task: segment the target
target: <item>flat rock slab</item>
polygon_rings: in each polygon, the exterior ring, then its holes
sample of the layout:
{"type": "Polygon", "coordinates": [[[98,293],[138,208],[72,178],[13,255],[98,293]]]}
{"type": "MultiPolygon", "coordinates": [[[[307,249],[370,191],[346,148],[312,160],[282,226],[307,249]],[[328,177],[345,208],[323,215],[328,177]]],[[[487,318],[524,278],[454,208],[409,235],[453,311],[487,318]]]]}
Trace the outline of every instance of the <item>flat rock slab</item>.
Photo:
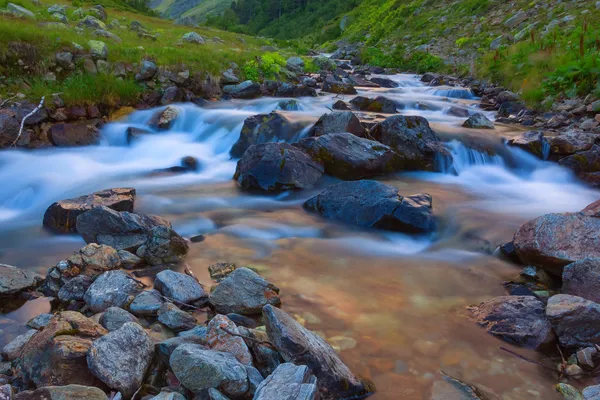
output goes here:
{"type": "Polygon", "coordinates": [[[43,282],[43,277],[35,273],[18,268],[10,265],[0,264],[0,298],[15,295],[23,291],[34,289],[43,282]]]}
{"type": "Polygon", "coordinates": [[[316,377],[321,399],[328,400],[365,395],[373,390],[353,374],[336,353],[332,347],[316,334],[304,328],[290,316],[283,311],[268,304],[262,311],[270,341],[277,349],[285,361],[298,365],[306,365],[316,377]]]}
{"type": "Polygon", "coordinates": [[[304,209],[317,213],[326,218],[333,219],[362,227],[368,227],[413,233],[426,233],[435,230],[436,223],[432,208],[432,197],[426,194],[422,194],[405,197],[399,194],[398,188],[375,181],[363,180],[362,181],[346,182],[339,183],[331,186],[321,193],[311,198],[304,203],[304,209]]]}
{"type": "Polygon", "coordinates": [[[306,366],[299,366],[289,363],[284,363],[277,367],[277,369],[260,384],[254,396],[253,400],[314,400],[318,398],[317,380],[306,366]]]}
{"type": "Polygon", "coordinates": [[[124,211],[133,212],[136,192],[134,188],[116,188],[101,191],[71,199],[61,200],[52,204],[45,212],[43,220],[43,225],[54,232],[59,233],[71,233],[76,232],[76,220],[78,216],[95,207],[105,206],[117,211],[124,211]]]}

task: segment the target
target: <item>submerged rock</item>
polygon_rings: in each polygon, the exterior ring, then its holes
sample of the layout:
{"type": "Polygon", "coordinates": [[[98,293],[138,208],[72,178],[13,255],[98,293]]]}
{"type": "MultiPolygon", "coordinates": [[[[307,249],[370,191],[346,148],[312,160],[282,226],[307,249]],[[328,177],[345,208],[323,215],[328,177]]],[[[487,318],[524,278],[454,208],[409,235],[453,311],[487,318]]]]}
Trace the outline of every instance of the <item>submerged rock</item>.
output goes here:
{"type": "Polygon", "coordinates": [[[246,315],[260,314],[264,305],[271,304],[277,306],[281,303],[279,295],[279,288],[267,281],[255,272],[247,268],[238,268],[227,276],[213,291],[210,296],[210,302],[217,312],[222,314],[235,313],[246,315]]]}
{"type": "Polygon", "coordinates": [[[352,373],[335,352],[333,348],[319,336],[303,327],[291,317],[280,309],[268,305],[262,310],[270,342],[275,346],[286,362],[292,362],[298,365],[306,365],[316,377],[321,398],[325,400],[365,395],[374,389],[363,382],[352,373]]]}
{"type": "Polygon", "coordinates": [[[549,348],[555,338],[551,325],[545,314],[545,307],[543,302],[532,296],[500,296],[482,303],[478,307],[473,307],[473,311],[479,325],[485,328],[489,333],[515,345],[537,349],[549,348]]]}
{"type": "Polygon", "coordinates": [[[324,172],[322,166],[314,161],[307,155],[298,149],[286,143],[267,143],[251,146],[238,161],[234,178],[240,185],[242,189],[251,191],[256,190],[271,193],[275,193],[287,190],[310,188],[320,179],[324,172]]]}
{"type": "Polygon", "coordinates": [[[117,211],[124,211],[133,212],[136,192],[134,188],[116,188],[101,191],[71,199],[63,200],[54,203],[46,210],[43,220],[43,225],[54,232],[61,233],[71,233],[76,231],[76,220],[78,216],[95,207],[101,206],[105,206],[117,211]]]}
{"type": "Polygon", "coordinates": [[[304,203],[304,208],[308,210],[319,214],[324,217],[363,227],[368,227],[413,233],[426,233],[435,230],[436,223],[432,208],[432,197],[427,194],[421,194],[405,197],[399,194],[397,188],[376,181],[363,180],[351,182],[344,182],[333,185],[304,203]]]}
{"type": "Polygon", "coordinates": [[[328,134],[348,132],[359,137],[365,137],[366,131],[355,114],[350,111],[336,111],[334,112],[322,115],[309,132],[309,136],[322,136],[328,134]]]}
{"type": "Polygon", "coordinates": [[[317,380],[306,366],[297,366],[291,363],[282,364],[258,386],[253,400],[316,400],[318,396],[317,380]]]}
{"type": "Polygon", "coordinates": [[[278,142],[282,141],[291,142],[301,132],[303,125],[291,121],[283,114],[276,112],[272,112],[268,114],[261,114],[250,117],[245,120],[239,139],[233,146],[230,152],[231,156],[237,158],[241,157],[250,146],[272,142],[278,142]]]}
{"type": "Polygon", "coordinates": [[[358,137],[350,133],[336,133],[317,137],[305,138],[294,145],[301,149],[311,156],[315,162],[322,163],[326,174],[345,180],[356,180],[401,171],[405,164],[405,160],[391,148],[376,141],[358,137]]]}
{"type": "Polygon", "coordinates": [[[145,375],[154,355],[154,343],[144,329],[138,323],[128,322],[118,329],[94,341],[88,352],[87,361],[90,371],[110,388],[121,392],[127,398],[137,391],[142,384],[145,375]]]}
{"type": "Polygon", "coordinates": [[[13,266],[2,264],[0,264],[0,298],[17,295],[19,293],[28,290],[34,289],[42,283],[43,277],[33,272],[23,270],[13,266]]]}
{"type": "Polygon", "coordinates": [[[551,297],[548,301],[546,309],[546,315],[551,322],[555,332],[561,345],[568,348],[577,348],[593,346],[600,344],[600,304],[575,296],[560,294],[551,297]]]}

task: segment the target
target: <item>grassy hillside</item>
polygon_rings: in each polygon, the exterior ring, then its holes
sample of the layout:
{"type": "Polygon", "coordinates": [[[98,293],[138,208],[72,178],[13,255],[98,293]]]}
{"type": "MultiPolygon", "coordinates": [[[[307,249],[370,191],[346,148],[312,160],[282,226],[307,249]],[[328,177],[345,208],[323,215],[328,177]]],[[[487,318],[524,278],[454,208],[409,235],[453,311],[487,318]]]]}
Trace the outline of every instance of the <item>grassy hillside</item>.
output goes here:
{"type": "Polygon", "coordinates": [[[205,22],[210,16],[219,16],[229,9],[234,0],[151,0],[146,4],[154,11],[163,17],[178,20],[176,21],[192,24],[205,22]]]}
{"type": "MultiPolygon", "coordinates": [[[[61,24],[47,11],[49,4],[42,5],[38,2],[27,0],[13,1],[36,14],[33,18],[16,17],[5,12],[0,13],[0,97],[13,96],[19,92],[34,97],[60,91],[66,100],[110,103],[117,101],[125,102],[148,88],[144,84],[136,82],[133,76],[141,60],[153,60],[159,67],[177,70],[187,69],[191,72],[200,72],[215,76],[229,68],[232,63],[243,65],[264,52],[259,49],[270,41],[204,27],[194,29],[174,24],[170,21],[143,14],[129,4],[115,0],[103,0],[108,15],[107,30],[120,38],[121,42],[98,36],[93,28],[80,29],[76,27],[82,16],[77,15],[79,6],[86,10],[94,4],[76,3],[77,7],[64,0],[53,0],[52,4],[62,4],[68,6],[66,14],[66,24],[61,24]],[[105,42],[108,48],[108,63],[112,66],[120,62],[132,71],[125,79],[117,78],[111,73],[85,74],[79,64],[71,73],[57,72],[52,76],[47,74],[56,68],[55,53],[60,52],[70,52],[76,56],[89,52],[89,40],[99,40],[105,42]],[[201,45],[181,42],[182,36],[191,31],[198,32],[207,42],[201,45]],[[132,21],[138,21],[155,40],[148,36],[141,36],[129,28],[132,21]]],[[[7,0],[0,0],[0,9],[6,7],[7,0]]]]}

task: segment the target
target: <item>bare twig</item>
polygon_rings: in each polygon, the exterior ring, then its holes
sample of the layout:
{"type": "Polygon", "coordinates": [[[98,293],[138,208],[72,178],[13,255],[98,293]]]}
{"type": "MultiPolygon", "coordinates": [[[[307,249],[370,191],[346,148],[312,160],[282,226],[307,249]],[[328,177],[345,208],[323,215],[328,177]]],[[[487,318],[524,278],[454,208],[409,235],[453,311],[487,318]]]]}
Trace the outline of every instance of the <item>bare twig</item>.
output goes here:
{"type": "Polygon", "coordinates": [[[239,337],[244,338],[242,339],[248,340],[254,342],[258,344],[264,345],[273,349],[277,351],[277,350],[274,345],[267,341],[263,341],[247,336],[235,333],[231,331],[224,327],[219,327],[219,330],[220,329],[232,336],[239,337]]]}
{"type": "Polygon", "coordinates": [[[131,400],[135,400],[136,397],[139,392],[141,391],[142,387],[141,385],[132,396],[131,399],[131,400]]]}
{"type": "Polygon", "coordinates": [[[184,303],[160,294],[161,297],[166,300],[179,306],[185,306],[189,308],[193,309],[197,311],[201,311],[204,309],[192,305],[190,304],[184,303]]]}
{"type": "Polygon", "coordinates": [[[14,96],[8,97],[8,98],[1,101],[0,102],[0,108],[3,107],[9,102],[17,97],[16,95],[14,96]]]}
{"type": "Polygon", "coordinates": [[[28,114],[22,119],[19,132],[15,140],[12,144],[11,147],[16,145],[22,134],[24,127],[25,121],[30,117],[36,113],[43,105],[45,100],[45,96],[43,96],[38,106],[28,114]]]}

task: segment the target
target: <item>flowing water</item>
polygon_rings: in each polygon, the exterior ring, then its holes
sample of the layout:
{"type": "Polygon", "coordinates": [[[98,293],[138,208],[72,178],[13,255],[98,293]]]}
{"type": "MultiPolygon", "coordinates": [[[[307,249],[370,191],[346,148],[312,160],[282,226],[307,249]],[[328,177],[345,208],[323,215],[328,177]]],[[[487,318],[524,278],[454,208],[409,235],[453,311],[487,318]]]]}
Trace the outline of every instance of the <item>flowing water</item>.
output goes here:
{"type": "MultiPolygon", "coordinates": [[[[453,166],[440,167],[440,172],[399,174],[381,179],[408,195],[424,191],[433,195],[435,212],[442,222],[436,236],[418,237],[386,232],[362,230],[330,222],[302,211],[302,202],[336,180],[326,177],[315,189],[266,197],[241,193],[231,179],[237,162],[228,156],[246,117],[275,110],[281,99],[270,98],[215,103],[203,108],[182,104],[180,117],[170,131],[151,134],[127,146],[126,127],[144,127],[155,110],[137,111],[125,121],[105,125],[102,144],[83,148],[1,152],[0,162],[0,262],[42,272],[85,244],[78,236],[52,236],[41,229],[42,214],[52,202],[112,187],[134,187],[138,190],[137,212],[158,214],[169,218],[182,236],[206,235],[204,242],[192,244],[187,263],[205,283],[210,283],[206,267],[220,261],[252,266],[281,288],[283,308],[311,329],[319,332],[341,349],[341,356],[357,374],[371,378],[379,389],[372,399],[430,399],[432,387],[443,371],[466,382],[485,388],[502,399],[558,399],[552,387],[556,378],[544,370],[498,349],[506,344],[486,334],[471,321],[465,307],[504,293],[502,282],[514,278],[520,269],[487,255],[498,244],[509,240],[521,223],[544,213],[576,211],[599,198],[599,193],[577,182],[567,170],[503,145],[503,139],[517,133],[514,128],[500,126],[488,132],[460,128],[464,119],[447,115],[451,105],[475,112],[478,101],[467,88],[425,88],[414,75],[392,75],[399,88],[360,90],[360,95],[383,95],[404,104],[403,114],[424,116],[445,141],[454,158],[453,166]],[[177,165],[183,156],[195,156],[202,166],[197,173],[156,175],[155,171],[177,165]]],[[[2,305],[0,345],[24,330],[23,324],[31,317],[50,309],[45,298],[30,302],[2,305]]],[[[298,99],[299,109],[285,115],[309,126],[339,98],[324,96],[298,99]]],[[[520,353],[537,360],[541,356],[519,349],[520,353]]]]}

